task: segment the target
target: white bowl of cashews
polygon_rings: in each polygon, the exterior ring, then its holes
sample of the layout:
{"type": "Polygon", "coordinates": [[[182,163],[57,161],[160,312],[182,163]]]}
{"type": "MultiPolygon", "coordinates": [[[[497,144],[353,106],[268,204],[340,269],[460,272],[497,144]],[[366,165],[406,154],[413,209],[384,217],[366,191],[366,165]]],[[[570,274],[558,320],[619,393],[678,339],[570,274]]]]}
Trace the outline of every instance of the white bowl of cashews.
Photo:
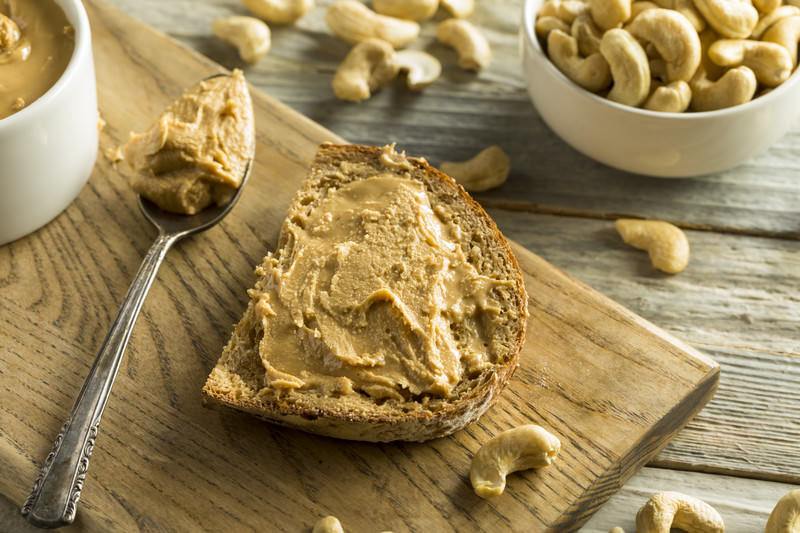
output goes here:
{"type": "Polygon", "coordinates": [[[699,176],[730,169],[765,150],[792,127],[800,114],[800,76],[796,75],[797,47],[800,36],[800,8],[775,0],[755,0],[758,10],[747,0],[656,0],[652,2],[621,0],[525,0],[520,33],[523,68],[530,96],[541,117],[556,134],[581,153],[612,167],[639,174],[662,177],[684,177],[699,176]]]}

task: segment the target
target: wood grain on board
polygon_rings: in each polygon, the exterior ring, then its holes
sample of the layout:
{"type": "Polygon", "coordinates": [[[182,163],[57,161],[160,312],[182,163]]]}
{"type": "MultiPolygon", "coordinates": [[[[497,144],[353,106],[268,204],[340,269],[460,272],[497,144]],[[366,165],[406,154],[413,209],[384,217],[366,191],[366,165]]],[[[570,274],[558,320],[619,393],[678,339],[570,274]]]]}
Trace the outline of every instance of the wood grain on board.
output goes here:
{"type": "MultiPolygon", "coordinates": [[[[466,157],[488,144],[500,143],[512,154],[513,170],[508,182],[499,190],[479,195],[506,233],[566,271],[713,356],[723,366],[720,391],[712,404],[654,460],[656,465],[800,483],[800,286],[800,241],[794,238],[800,225],[800,165],[798,157],[800,127],[776,143],[767,153],[732,171],[697,180],[649,179],[617,172],[573,152],[544,126],[526,96],[515,47],[521,0],[479,1],[473,19],[485,29],[495,51],[493,64],[476,76],[455,68],[453,53],[433,42],[433,22],[424,24],[422,39],[412,46],[426,48],[444,61],[444,77],[420,95],[408,93],[399,81],[367,102],[356,104],[334,101],[329,84],[335,68],[349,48],[331,37],[322,17],[331,0],[324,0],[295,26],[273,27],[274,47],[269,55],[246,71],[250,82],[350,140],[390,139],[434,161],[466,157]],[[666,218],[686,227],[710,231],[691,231],[692,266],[674,279],[652,271],[645,255],[622,244],[608,221],[615,213],[666,218]]],[[[224,64],[241,65],[233,49],[210,36],[209,25],[215,17],[244,12],[239,0],[177,0],[167,3],[156,0],[112,0],[115,4],[224,64]]]]}
{"type": "MultiPolygon", "coordinates": [[[[520,246],[514,246],[529,285],[531,320],[520,368],[499,403],[479,422],[454,436],[423,444],[371,444],[336,441],[272,426],[242,414],[210,411],[200,405],[199,390],[244,305],[253,267],[273,244],[286,208],[319,142],[338,138],[274,100],[255,91],[258,148],[253,177],[239,205],[221,225],[178,246],[168,258],[146,302],[102,424],[74,530],[270,528],[291,531],[310,526],[319,516],[334,513],[356,530],[557,530],[576,528],[667,442],[714,393],[719,369],[713,361],[559,271],[520,246]],[[501,430],[533,420],[558,433],[564,446],[556,466],[515,476],[503,497],[484,502],[473,494],[467,479],[470,458],[483,442],[501,430]]],[[[45,229],[0,250],[0,309],[5,323],[0,335],[0,448],[0,493],[13,502],[21,502],[83,379],[153,233],[139,213],[124,174],[101,157],[90,182],[73,205],[45,229]]],[[[105,150],[124,140],[130,130],[141,130],[180,90],[220,68],[99,1],[90,1],[101,112],[107,123],[100,142],[105,150]]]]}
{"type": "MultiPolygon", "coordinates": [[[[497,190],[477,196],[484,205],[530,212],[606,218],[625,215],[667,219],[683,227],[800,239],[800,124],[763,154],[732,170],[699,179],[649,179],[608,168],[574,151],[547,128],[529,101],[519,62],[517,33],[523,0],[479,0],[471,20],[483,28],[493,49],[493,63],[478,75],[457,68],[453,51],[435,42],[435,22],[423,24],[422,38],[410,46],[430,51],[444,63],[443,77],[422,94],[409,93],[401,80],[359,105],[345,105],[335,99],[330,88],[331,77],[350,46],[332,36],[324,21],[325,8],[334,0],[317,0],[317,6],[294,26],[273,26],[273,46],[269,55],[247,71],[250,82],[351,142],[373,143],[375,139],[395,140],[414,153],[427,156],[433,163],[469,157],[489,144],[499,144],[510,154],[513,166],[508,184],[497,190]]],[[[239,0],[112,0],[127,11],[227,66],[242,65],[234,49],[209,35],[210,23],[215,17],[247,13],[239,0]]]]}

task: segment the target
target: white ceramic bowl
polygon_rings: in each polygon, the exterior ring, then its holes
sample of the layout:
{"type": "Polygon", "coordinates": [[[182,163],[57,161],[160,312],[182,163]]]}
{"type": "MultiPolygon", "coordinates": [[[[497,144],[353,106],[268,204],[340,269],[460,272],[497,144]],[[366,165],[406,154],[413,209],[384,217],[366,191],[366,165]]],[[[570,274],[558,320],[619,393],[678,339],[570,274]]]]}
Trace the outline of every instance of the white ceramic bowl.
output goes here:
{"type": "Polygon", "coordinates": [[[75,46],[71,60],[59,80],[43,95],[25,108],[10,116],[0,120],[0,245],[24,236],[49,222],[72,202],[88,179],[96,158],[98,141],[96,88],[89,22],[86,12],[80,0],[54,0],[62,8],[75,31],[75,46]]]}
{"type": "Polygon", "coordinates": [[[555,133],[578,151],[607,165],[638,174],[663,177],[686,177],[704,175],[729,169],[763,151],[795,125],[800,111],[800,77],[797,73],[773,91],[746,104],[717,111],[694,113],[660,113],[621,105],[586,91],[569,80],[549,61],[536,37],[534,29],[535,15],[545,0],[525,0],[520,35],[523,69],[530,97],[541,117],[555,133]]]}

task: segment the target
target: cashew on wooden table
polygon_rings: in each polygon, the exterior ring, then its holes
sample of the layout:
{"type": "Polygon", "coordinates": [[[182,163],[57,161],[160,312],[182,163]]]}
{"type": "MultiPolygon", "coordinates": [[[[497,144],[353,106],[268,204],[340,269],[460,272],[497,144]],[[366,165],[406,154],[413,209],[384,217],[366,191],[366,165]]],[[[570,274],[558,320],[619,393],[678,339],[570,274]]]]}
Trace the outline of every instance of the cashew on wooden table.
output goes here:
{"type": "Polygon", "coordinates": [[[770,515],[765,529],[765,533],[796,533],[800,532],[800,488],[785,494],[777,503],[770,515]]]}
{"type": "Polygon", "coordinates": [[[242,60],[248,63],[256,63],[269,52],[271,45],[271,33],[269,27],[259,19],[247,16],[231,16],[215,20],[212,24],[212,31],[220,39],[236,47],[242,60]]]}
{"type": "Polygon", "coordinates": [[[639,249],[646,250],[654,267],[664,272],[672,274],[678,273],[684,270],[688,264],[690,252],[688,239],[682,230],[667,222],[654,220],[618,219],[615,223],[615,227],[625,243],[639,249]]]}
{"type": "Polygon", "coordinates": [[[669,533],[672,527],[695,533],[724,533],[724,523],[722,518],[714,508],[697,498],[676,492],[661,492],[653,495],[639,511],[636,517],[636,533],[669,533]]]}
{"type": "Polygon", "coordinates": [[[458,63],[461,68],[468,70],[479,70],[488,66],[492,57],[490,46],[488,41],[478,28],[465,19],[446,19],[437,26],[436,35],[438,41],[453,48],[458,53],[458,63]]]}
{"type": "Polygon", "coordinates": [[[419,21],[427,20],[433,16],[436,12],[439,4],[439,0],[373,0],[372,5],[374,10],[380,14],[398,18],[419,21]]]}
{"type": "Polygon", "coordinates": [[[335,516],[329,515],[318,520],[315,524],[312,530],[312,533],[345,533],[340,522],[335,516]]]}
{"type": "Polygon", "coordinates": [[[395,51],[389,43],[380,39],[368,39],[354,46],[338,68],[332,82],[332,88],[337,98],[356,102],[368,99],[374,91],[388,84],[397,76],[399,68],[395,58],[395,51]]]}
{"type": "Polygon", "coordinates": [[[351,44],[355,44],[373,38],[382,39],[396,48],[402,48],[418,38],[420,30],[419,24],[410,20],[406,20],[379,14],[371,10],[364,4],[355,0],[338,0],[328,8],[325,19],[328,26],[336,36],[351,44]]]}
{"type": "Polygon", "coordinates": [[[510,157],[498,146],[494,145],[485,149],[469,160],[462,162],[443,162],[440,166],[441,170],[452,177],[467,190],[473,192],[480,192],[501,186],[506,180],[510,171],[510,157]]]}
{"type": "Polygon", "coordinates": [[[310,9],[314,7],[314,0],[242,0],[243,5],[252,13],[258,17],[270,23],[281,24],[289,24],[294,22],[305,15],[310,9]]]}
{"type": "Polygon", "coordinates": [[[548,466],[554,462],[560,450],[561,444],[558,438],[539,425],[525,425],[502,432],[484,444],[473,458],[470,471],[470,480],[475,493],[484,498],[501,495],[505,488],[507,475],[517,471],[548,466]]]}

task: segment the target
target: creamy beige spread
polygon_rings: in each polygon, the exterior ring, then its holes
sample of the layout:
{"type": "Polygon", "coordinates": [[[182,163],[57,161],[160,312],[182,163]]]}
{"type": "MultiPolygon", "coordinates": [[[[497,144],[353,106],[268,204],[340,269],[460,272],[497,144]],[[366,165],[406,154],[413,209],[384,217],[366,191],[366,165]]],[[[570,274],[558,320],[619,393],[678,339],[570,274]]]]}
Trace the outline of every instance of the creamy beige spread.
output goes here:
{"type": "Polygon", "coordinates": [[[241,184],[255,148],[254,120],[251,99],[242,71],[236,70],[229,76],[220,76],[202,81],[173,102],[147,132],[132,135],[121,152],[135,172],[132,182],[133,189],[165,210],[185,214],[195,214],[214,202],[220,205],[226,203],[241,184]]]}
{"type": "MultiPolygon", "coordinates": [[[[285,394],[295,390],[315,390],[324,395],[365,394],[377,401],[386,399],[407,400],[423,397],[448,397],[463,378],[472,376],[493,362],[489,342],[501,307],[491,295],[492,288],[513,283],[483,276],[468,261],[458,241],[461,233],[444,204],[433,207],[424,183],[410,178],[405,159],[388,151],[383,172],[331,189],[312,207],[301,206],[290,212],[282,232],[286,244],[279,254],[268,255],[257,271],[260,279],[249,293],[264,332],[258,349],[266,372],[264,394],[285,394]]],[[[350,173],[345,161],[341,172],[350,173]]]]}
{"type": "Polygon", "coordinates": [[[62,9],[53,0],[0,0],[0,120],[26,107],[45,93],[61,76],[69,63],[74,47],[74,33],[62,9]]]}

